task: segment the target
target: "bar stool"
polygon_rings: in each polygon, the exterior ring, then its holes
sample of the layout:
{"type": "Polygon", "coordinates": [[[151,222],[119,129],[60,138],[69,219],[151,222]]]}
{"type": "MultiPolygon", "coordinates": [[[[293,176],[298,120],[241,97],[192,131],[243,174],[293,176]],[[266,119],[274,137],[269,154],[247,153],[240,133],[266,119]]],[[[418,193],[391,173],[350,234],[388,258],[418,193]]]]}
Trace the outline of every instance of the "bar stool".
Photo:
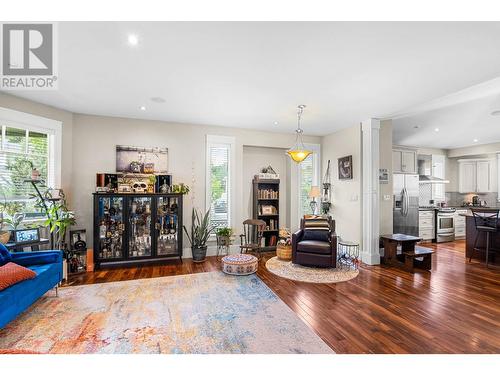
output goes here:
{"type": "Polygon", "coordinates": [[[489,254],[492,250],[494,251],[498,250],[491,248],[491,233],[495,233],[499,231],[498,225],[499,221],[499,217],[500,209],[495,209],[475,208],[471,208],[474,219],[476,230],[477,232],[474,244],[469,261],[470,263],[471,261],[474,250],[475,251],[485,252],[486,267],[488,268],[489,254]],[[486,244],[485,248],[481,248],[477,247],[477,244],[480,234],[486,233],[486,244]]]}

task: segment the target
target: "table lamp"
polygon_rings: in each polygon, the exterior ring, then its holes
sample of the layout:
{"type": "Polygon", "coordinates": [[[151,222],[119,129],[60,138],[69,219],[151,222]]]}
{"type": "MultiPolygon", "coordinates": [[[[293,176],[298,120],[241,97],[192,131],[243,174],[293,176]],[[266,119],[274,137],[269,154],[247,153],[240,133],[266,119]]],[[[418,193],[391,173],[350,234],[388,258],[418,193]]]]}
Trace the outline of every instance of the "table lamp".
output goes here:
{"type": "Polygon", "coordinates": [[[316,210],[317,206],[316,198],[320,197],[322,195],[321,194],[319,186],[312,186],[311,189],[308,194],[309,198],[313,198],[312,199],[310,203],[311,210],[313,215],[316,214],[316,210]]]}

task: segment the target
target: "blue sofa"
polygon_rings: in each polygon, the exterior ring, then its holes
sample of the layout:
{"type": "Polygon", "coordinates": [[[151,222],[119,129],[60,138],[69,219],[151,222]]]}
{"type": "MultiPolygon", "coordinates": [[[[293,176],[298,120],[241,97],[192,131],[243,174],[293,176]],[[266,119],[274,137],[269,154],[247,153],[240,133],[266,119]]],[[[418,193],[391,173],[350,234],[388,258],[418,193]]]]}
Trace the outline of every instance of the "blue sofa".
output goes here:
{"type": "MultiPolygon", "coordinates": [[[[10,261],[33,270],[37,275],[35,278],[18,283],[0,291],[0,329],[4,328],[6,325],[29,307],[49,290],[57,286],[62,279],[63,273],[63,262],[62,251],[56,250],[50,250],[48,251],[10,253],[10,261]]],[[[0,243],[0,248],[4,254],[7,249],[0,243]]]]}

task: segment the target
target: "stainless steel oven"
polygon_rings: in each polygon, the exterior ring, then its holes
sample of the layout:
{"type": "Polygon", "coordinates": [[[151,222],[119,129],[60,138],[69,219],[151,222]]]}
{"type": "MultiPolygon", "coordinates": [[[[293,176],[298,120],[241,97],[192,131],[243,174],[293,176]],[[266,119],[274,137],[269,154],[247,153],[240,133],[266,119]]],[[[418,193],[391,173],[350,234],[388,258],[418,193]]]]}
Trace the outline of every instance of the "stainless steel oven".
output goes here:
{"type": "Polygon", "coordinates": [[[446,242],[455,240],[455,209],[438,209],[436,217],[436,242],[446,242]]]}

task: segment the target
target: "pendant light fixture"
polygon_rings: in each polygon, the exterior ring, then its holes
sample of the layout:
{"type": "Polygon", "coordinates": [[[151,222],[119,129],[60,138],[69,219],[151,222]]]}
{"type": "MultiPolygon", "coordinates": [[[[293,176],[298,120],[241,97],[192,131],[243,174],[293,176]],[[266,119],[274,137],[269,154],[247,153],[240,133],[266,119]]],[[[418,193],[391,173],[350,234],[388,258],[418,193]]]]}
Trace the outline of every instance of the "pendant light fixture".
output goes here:
{"type": "Polygon", "coordinates": [[[304,161],[312,152],[306,149],[303,143],[302,136],[303,131],[300,126],[301,119],[305,106],[306,105],[299,105],[297,113],[297,123],[298,123],[296,131],[296,139],[295,144],[292,148],[287,151],[287,153],[291,158],[291,159],[297,163],[304,161]]]}

